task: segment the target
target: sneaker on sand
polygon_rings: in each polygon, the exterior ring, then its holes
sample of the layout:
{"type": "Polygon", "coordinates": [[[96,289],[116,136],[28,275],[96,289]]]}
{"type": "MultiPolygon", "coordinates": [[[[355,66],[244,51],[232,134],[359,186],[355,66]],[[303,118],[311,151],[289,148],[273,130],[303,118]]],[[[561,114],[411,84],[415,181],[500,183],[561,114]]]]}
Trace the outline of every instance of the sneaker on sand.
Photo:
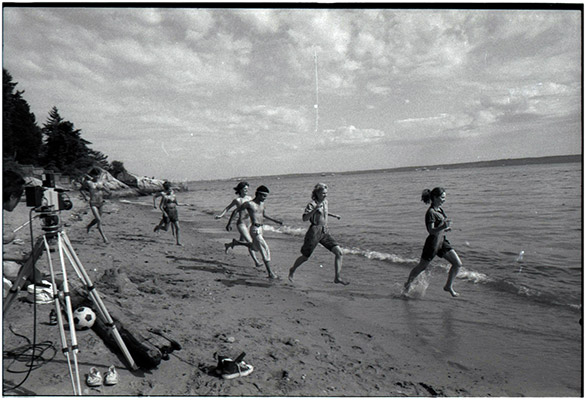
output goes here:
{"type": "Polygon", "coordinates": [[[102,377],[99,371],[94,367],[93,366],[90,370],[89,374],[88,374],[86,382],[88,386],[93,387],[101,386],[103,382],[103,381],[102,377]]]}
{"type": "Polygon", "coordinates": [[[105,385],[115,385],[119,382],[118,374],[114,366],[112,365],[105,374],[104,377],[104,381],[105,385]]]}
{"type": "Polygon", "coordinates": [[[219,359],[218,368],[222,378],[227,379],[232,379],[249,375],[253,372],[254,369],[252,365],[245,363],[243,360],[245,353],[243,353],[233,361],[231,358],[221,357],[220,355],[219,359]]]}

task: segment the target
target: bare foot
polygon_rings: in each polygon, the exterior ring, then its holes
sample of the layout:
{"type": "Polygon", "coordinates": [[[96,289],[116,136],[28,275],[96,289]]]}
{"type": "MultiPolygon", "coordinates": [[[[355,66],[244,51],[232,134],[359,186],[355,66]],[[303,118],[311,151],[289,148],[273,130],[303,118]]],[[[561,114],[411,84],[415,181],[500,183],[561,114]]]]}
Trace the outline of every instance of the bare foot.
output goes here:
{"type": "Polygon", "coordinates": [[[450,287],[446,286],[445,285],[444,290],[448,292],[454,297],[458,297],[459,295],[460,294],[456,292],[450,287]]]}
{"type": "Polygon", "coordinates": [[[288,277],[288,279],[290,282],[294,282],[294,272],[290,270],[288,277]]]}
{"type": "Polygon", "coordinates": [[[338,284],[347,285],[351,283],[349,281],[345,281],[340,278],[335,278],[334,283],[338,284]]]}

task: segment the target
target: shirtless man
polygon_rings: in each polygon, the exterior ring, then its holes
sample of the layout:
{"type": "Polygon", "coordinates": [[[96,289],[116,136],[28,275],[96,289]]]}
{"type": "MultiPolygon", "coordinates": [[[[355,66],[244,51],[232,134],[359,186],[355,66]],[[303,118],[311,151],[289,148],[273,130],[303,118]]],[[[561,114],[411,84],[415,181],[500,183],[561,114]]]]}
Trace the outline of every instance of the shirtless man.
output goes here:
{"type": "Polygon", "coordinates": [[[86,190],[89,194],[89,202],[90,208],[95,218],[87,225],[87,233],[89,233],[92,227],[97,224],[98,229],[105,243],[109,245],[109,243],[102,228],[101,219],[102,211],[104,203],[103,192],[104,191],[111,195],[111,192],[103,183],[99,181],[102,175],[99,169],[93,168],[88,175],[85,176],[82,182],[82,188],[80,191],[85,200],[86,196],[82,191],[86,190]]]}
{"type": "Polygon", "coordinates": [[[335,255],[335,276],[334,283],[345,285],[350,283],[342,279],[340,275],[342,267],[342,263],[343,257],[341,248],[329,232],[327,224],[327,217],[331,216],[339,220],[341,217],[335,214],[329,213],[328,209],[327,192],[328,188],[326,184],[322,183],[315,184],[312,194],[312,201],[307,204],[302,217],[303,221],[310,221],[311,224],[305,236],[304,243],[301,249],[301,256],[298,257],[291,268],[289,274],[289,280],[293,282],[295,272],[303,263],[307,261],[319,243],[321,244],[335,255]]]}
{"type": "MultiPolygon", "coordinates": [[[[237,211],[241,211],[246,210],[250,217],[251,223],[250,230],[250,234],[252,238],[252,243],[243,243],[243,245],[252,249],[252,250],[260,252],[268,274],[268,279],[276,279],[277,277],[270,268],[270,250],[268,245],[263,237],[263,223],[265,218],[282,226],[282,221],[269,217],[266,213],[264,201],[268,198],[269,190],[266,186],[262,185],[257,188],[254,199],[244,203],[238,207],[237,211]]],[[[231,220],[236,213],[233,213],[231,216],[227,226],[227,230],[231,230],[231,220]]]]}

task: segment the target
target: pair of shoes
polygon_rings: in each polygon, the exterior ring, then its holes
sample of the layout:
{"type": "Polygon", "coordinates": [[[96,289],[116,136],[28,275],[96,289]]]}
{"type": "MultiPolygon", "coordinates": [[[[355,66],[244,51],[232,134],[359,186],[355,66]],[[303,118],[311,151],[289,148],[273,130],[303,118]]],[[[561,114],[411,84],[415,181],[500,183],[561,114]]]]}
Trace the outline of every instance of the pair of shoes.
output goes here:
{"type": "Polygon", "coordinates": [[[243,360],[245,353],[243,352],[234,360],[228,357],[218,356],[218,362],[217,371],[221,374],[222,378],[227,379],[232,379],[249,375],[253,372],[254,368],[253,366],[244,362],[243,360]]]}
{"type": "Polygon", "coordinates": [[[94,367],[91,368],[86,380],[87,386],[94,387],[101,386],[103,382],[106,385],[113,385],[117,384],[119,379],[118,374],[114,366],[112,365],[105,374],[103,380],[101,373],[94,367]]]}

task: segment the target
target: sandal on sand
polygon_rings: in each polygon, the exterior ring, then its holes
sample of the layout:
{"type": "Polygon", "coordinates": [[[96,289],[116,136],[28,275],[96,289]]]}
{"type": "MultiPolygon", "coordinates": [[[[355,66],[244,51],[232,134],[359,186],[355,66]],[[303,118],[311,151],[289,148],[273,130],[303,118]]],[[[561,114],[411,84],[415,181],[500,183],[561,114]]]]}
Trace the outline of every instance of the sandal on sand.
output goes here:
{"type": "Polygon", "coordinates": [[[245,353],[243,352],[234,360],[226,357],[218,356],[218,365],[217,369],[218,371],[224,379],[232,379],[249,375],[253,372],[254,368],[253,366],[244,362],[243,360],[245,353]]]}
{"type": "Polygon", "coordinates": [[[87,377],[86,382],[88,386],[93,387],[101,386],[103,382],[102,376],[101,375],[99,371],[94,367],[92,367],[87,377]]]}
{"type": "Polygon", "coordinates": [[[114,366],[112,365],[105,374],[104,377],[104,381],[105,385],[116,385],[119,381],[118,373],[117,372],[114,366]]]}

